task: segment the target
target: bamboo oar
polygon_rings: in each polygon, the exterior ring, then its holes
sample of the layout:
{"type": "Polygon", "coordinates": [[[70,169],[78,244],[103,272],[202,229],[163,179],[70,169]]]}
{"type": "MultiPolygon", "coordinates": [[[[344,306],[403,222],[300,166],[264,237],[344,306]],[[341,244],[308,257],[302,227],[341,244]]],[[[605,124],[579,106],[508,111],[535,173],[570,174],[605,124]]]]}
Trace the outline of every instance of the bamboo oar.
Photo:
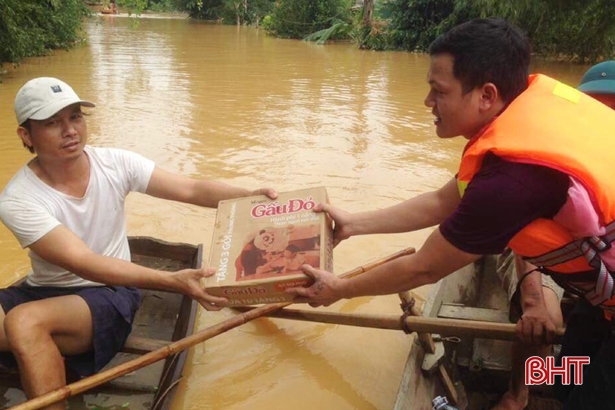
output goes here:
{"type": "MultiPolygon", "coordinates": [[[[13,407],[10,409],[17,410],[32,410],[42,408],[82,393],[97,386],[158,361],[248,322],[292,304],[292,302],[262,306],[241,314],[182,339],[140,357],[76,382],[57,389],[13,407]]],[[[397,258],[414,252],[414,248],[408,248],[382,259],[354,269],[341,275],[342,278],[351,278],[397,258]]]]}
{"type": "MultiPolygon", "coordinates": [[[[508,323],[498,323],[482,321],[439,318],[416,316],[410,316],[405,319],[406,326],[416,333],[435,333],[445,336],[457,336],[512,341],[517,340],[515,329],[516,325],[508,323]]],[[[402,323],[398,315],[383,315],[331,312],[310,310],[286,309],[277,311],[269,312],[263,316],[283,319],[287,319],[320,323],[334,324],[370,328],[392,330],[403,330],[402,323]]],[[[565,329],[561,328],[556,330],[556,338],[555,343],[561,342],[565,329]]],[[[235,307],[234,309],[244,312],[251,312],[257,309],[252,307],[235,307]]]]}

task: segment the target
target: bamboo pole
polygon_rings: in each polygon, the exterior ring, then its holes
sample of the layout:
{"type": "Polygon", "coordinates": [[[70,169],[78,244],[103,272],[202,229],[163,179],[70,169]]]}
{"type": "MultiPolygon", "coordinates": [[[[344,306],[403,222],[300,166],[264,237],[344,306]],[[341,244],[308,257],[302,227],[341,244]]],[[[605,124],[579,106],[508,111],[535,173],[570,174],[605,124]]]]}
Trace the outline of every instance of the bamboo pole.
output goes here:
{"type": "MultiPolygon", "coordinates": [[[[439,363],[436,372],[441,381],[443,387],[449,402],[453,405],[457,405],[459,400],[457,390],[452,382],[447,370],[441,363],[439,363]]],[[[398,295],[401,301],[401,306],[407,316],[422,317],[421,313],[415,303],[415,299],[409,291],[401,292],[398,295]]],[[[436,345],[433,337],[431,333],[425,333],[417,332],[419,343],[420,343],[426,355],[436,353],[436,345]]]]}
{"type": "MultiPolygon", "coordinates": [[[[458,394],[445,367],[440,363],[436,371],[442,383],[447,397],[452,405],[458,405],[458,394]]],[[[408,315],[416,317],[422,316],[415,303],[415,298],[407,291],[405,292],[400,292],[398,295],[402,303],[401,304],[402,308],[408,315]]],[[[431,333],[422,333],[417,333],[419,341],[425,352],[425,354],[436,354],[436,346],[433,337],[431,333]]]]}
{"type": "MultiPolygon", "coordinates": [[[[408,328],[417,333],[435,333],[445,336],[454,336],[480,338],[513,341],[517,340],[515,329],[516,324],[468,320],[437,318],[418,316],[409,316],[404,320],[408,328]]],[[[285,309],[264,314],[264,316],[283,319],[287,319],[320,323],[333,324],[388,330],[403,330],[400,317],[396,315],[386,315],[364,314],[318,311],[314,310],[285,309]]],[[[560,343],[564,333],[564,327],[556,330],[556,338],[555,343],[560,343]]],[[[238,311],[247,312],[257,310],[251,307],[235,307],[238,311]]]]}
{"type": "MultiPolygon", "coordinates": [[[[10,409],[17,410],[33,410],[48,406],[84,392],[111,380],[166,358],[171,355],[186,349],[257,318],[268,314],[292,304],[292,302],[287,302],[262,306],[241,314],[156,350],[140,357],[76,382],[57,389],[13,407],[10,409]]],[[[339,276],[346,279],[356,276],[397,258],[414,253],[414,248],[408,248],[379,260],[354,269],[339,276]]]]}
{"type": "MultiPolygon", "coordinates": [[[[409,291],[398,293],[398,295],[402,303],[402,310],[406,305],[410,305],[410,314],[413,316],[421,316],[421,313],[415,303],[415,299],[409,291]]],[[[426,353],[435,353],[436,348],[431,334],[427,333],[418,333],[419,341],[426,353]]]]}

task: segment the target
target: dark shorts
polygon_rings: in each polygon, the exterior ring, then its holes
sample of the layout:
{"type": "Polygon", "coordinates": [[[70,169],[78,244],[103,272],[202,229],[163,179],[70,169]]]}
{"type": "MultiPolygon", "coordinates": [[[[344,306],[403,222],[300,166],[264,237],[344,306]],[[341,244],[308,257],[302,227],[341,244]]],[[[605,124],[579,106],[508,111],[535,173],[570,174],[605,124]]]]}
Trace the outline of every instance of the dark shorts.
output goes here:
{"type": "MultiPolygon", "coordinates": [[[[74,356],[65,357],[67,366],[81,376],[89,376],[101,370],[122,348],[131,331],[134,318],[140,303],[140,293],[136,288],[107,286],[99,287],[62,288],[56,287],[33,287],[24,283],[18,286],[12,286],[6,289],[0,289],[0,304],[6,315],[13,308],[24,303],[60,296],[77,295],[85,300],[91,311],[93,323],[93,338],[94,344],[93,351],[74,356]]],[[[14,359],[10,353],[1,353],[2,361],[14,359]]]]}

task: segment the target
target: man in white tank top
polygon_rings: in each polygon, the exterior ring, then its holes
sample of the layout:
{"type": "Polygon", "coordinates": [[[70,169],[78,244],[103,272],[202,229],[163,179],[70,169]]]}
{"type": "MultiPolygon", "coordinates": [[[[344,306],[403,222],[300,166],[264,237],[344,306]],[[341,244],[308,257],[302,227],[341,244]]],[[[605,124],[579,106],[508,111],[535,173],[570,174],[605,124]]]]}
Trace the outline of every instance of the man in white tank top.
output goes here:
{"type": "MultiPolygon", "coordinates": [[[[151,161],[137,154],[122,150],[87,146],[87,126],[81,107],[94,107],[93,103],[80,99],[69,85],[55,78],[42,77],[29,81],[17,92],[15,110],[19,126],[17,132],[25,147],[36,156],[13,177],[0,196],[0,217],[24,248],[28,248],[33,267],[23,286],[0,290],[0,351],[13,353],[19,366],[23,388],[29,399],[66,385],[63,357],[79,357],[92,352],[92,363],[76,362],[74,370],[85,376],[101,369],[117,351],[117,339],[122,345],[130,332],[130,326],[139,303],[139,295],[135,287],[173,291],[189,295],[208,310],[217,310],[222,299],[207,295],[198,280],[213,273],[204,269],[186,269],[171,274],[130,263],[123,202],[129,192],[135,191],[161,198],[215,208],[220,200],[262,193],[275,199],[277,193],[269,188],[251,191],[212,181],[193,179],[161,170],[151,161]]],[[[64,408],[64,402],[48,408],[64,408]]]]}

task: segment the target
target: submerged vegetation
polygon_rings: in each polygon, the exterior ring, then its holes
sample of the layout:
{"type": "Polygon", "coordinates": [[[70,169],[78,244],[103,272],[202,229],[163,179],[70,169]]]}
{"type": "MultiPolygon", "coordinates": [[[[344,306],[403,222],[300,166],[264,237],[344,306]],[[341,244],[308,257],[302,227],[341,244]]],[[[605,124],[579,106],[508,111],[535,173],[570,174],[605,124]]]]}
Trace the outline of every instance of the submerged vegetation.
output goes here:
{"type": "Polygon", "coordinates": [[[268,15],[272,12],[274,5],[274,1],[270,0],[175,0],[179,10],[187,12],[191,18],[210,20],[220,20],[226,24],[247,25],[251,25],[258,26],[264,17],[268,15]]]}
{"type": "Polygon", "coordinates": [[[380,50],[426,51],[430,43],[439,35],[456,25],[473,18],[482,17],[501,17],[517,25],[527,33],[531,40],[535,52],[547,56],[583,62],[590,62],[613,57],[615,49],[615,23],[611,20],[615,12],[615,3],[611,0],[588,0],[581,2],[574,0],[513,0],[507,1],[491,0],[245,0],[165,0],[175,1],[178,8],[187,12],[192,18],[220,20],[228,24],[242,24],[261,25],[269,34],[283,38],[294,38],[322,42],[345,38],[354,40],[360,48],[380,50]]]}
{"type": "MultiPolygon", "coordinates": [[[[0,0],[0,74],[5,63],[17,65],[25,58],[35,56],[44,55],[53,49],[67,49],[85,39],[81,30],[84,17],[92,15],[87,5],[109,3],[109,0],[0,0]]],[[[145,10],[160,11],[169,11],[178,10],[182,0],[116,0],[116,4],[134,13],[138,13],[145,10]]]]}
{"type": "MultiPolygon", "coordinates": [[[[137,14],[145,10],[186,12],[191,18],[222,21],[227,24],[261,26],[271,35],[283,38],[304,39],[321,43],[331,40],[350,39],[356,42],[360,48],[378,50],[401,50],[423,52],[436,37],[456,25],[475,17],[501,17],[521,27],[530,37],[534,52],[542,55],[582,62],[591,62],[615,56],[615,3],[611,0],[541,0],[334,0],[116,0],[117,5],[130,12],[137,14]]],[[[85,0],[0,0],[0,69],[3,63],[17,64],[26,57],[40,55],[56,48],[67,48],[82,40],[81,27],[83,18],[89,14],[85,0]]],[[[90,0],[98,3],[110,0],[90,0]]]]}
{"type": "Polygon", "coordinates": [[[57,48],[68,48],[82,39],[80,30],[83,17],[88,14],[88,9],[82,0],[0,0],[0,62],[17,64],[27,57],[45,54],[49,50],[57,48]]]}
{"type": "Polygon", "coordinates": [[[344,30],[344,25],[350,24],[350,2],[346,0],[314,0],[310,1],[298,0],[284,0],[277,3],[270,16],[270,20],[266,26],[268,32],[278,37],[287,38],[304,38],[314,33],[328,30],[331,38],[338,38],[348,34],[344,30]]]}

